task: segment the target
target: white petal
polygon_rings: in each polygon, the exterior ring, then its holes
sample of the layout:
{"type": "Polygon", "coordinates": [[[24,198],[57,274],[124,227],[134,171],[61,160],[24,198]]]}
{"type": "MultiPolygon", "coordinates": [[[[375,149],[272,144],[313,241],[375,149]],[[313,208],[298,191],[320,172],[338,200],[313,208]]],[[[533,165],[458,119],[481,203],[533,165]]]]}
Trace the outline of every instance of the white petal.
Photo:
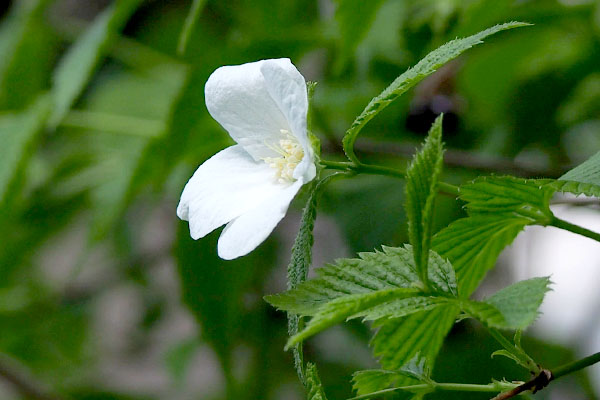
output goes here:
{"type": "Polygon", "coordinates": [[[255,161],[240,145],[235,145],[221,151],[202,164],[196,171],[184,188],[177,210],[177,214],[181,219],[189,221],[191,237],[198,240],[218,227],[255,208],[269,199],[280,195],[281,191],[291,185],[278,183],[275,178],[275,171],[262,161],[255,161]]]}
{"type": "Polygon", "coordinates": [[[232,138],[257,160],[264,157],[274,157],[278,155],[266,145],[278,144],[282,136],[280,130],[292,131],[287,119],[267,89],[261,66],[266,62],[265,60],[236,66],[226,66],[218,68],[209,78],[205,86],[205,99],[208,111],[228,132],[232,138]]]}
{"type": "Polygon", "coordinates": [[[273,196],[256,208],[239,216],[228,224],[223,231],[218,242],[218,253],[221,258],[228,260],[236,258],[247,254],[253,250],[267,238],[279,222],[285,215],[290,203],[302,185],[302,180],[299,180],[288,186],[282,188],[277,195],[273,196]]]}
{"type": "Polygon", "coordinates": [[[294,178],[298,179],[302,177],[305,183],[313,179],[316,174],[313,151],[310,145],[307,132],[307,117],[308,107],[307,88],[304,78],[294,66],[289,59],[279,59],[275,60],[266,60],[262,63],[260,68],[265,80],[266,87],[271,96],[287,120],[291,129],[290,132],[297,138],[303,149],[304,153],[304,158],[294,172],[294,178]]]}

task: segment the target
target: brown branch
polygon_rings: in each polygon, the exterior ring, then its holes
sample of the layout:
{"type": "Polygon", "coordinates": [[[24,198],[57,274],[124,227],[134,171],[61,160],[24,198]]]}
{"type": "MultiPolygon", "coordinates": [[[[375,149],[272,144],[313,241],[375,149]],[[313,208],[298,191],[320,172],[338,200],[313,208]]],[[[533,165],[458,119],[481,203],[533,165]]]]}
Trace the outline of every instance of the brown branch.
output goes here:
{"type": "Polygon", "coordinates": [[[509,391],[501,393],[497,396],[491,400],[505,400],[516,396],[523,392],[530,391],[535,394],[539,390],[540,390],[547,386],[553,378],[551,371],[544,369],[537,375],[530,380],[524,383],[509,391]]]}
{"type": "Polygon", "coordinates": [[[63,400],[59,397],[50,393],[50,391],[41,384],[33,380],[33,379],[23,366],[19,365],[15,360],[5,355],[0,354],[0,377],[11,384],[24,397],[36,400],[63,400]]]}

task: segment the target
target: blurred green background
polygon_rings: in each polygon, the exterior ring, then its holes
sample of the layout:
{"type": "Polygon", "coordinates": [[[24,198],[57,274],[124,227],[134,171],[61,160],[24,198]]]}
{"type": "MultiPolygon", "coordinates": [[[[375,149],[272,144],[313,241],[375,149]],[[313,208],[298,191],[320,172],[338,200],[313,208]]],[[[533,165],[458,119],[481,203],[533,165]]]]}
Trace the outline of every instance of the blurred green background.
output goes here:
{"type": "MultiPolygon", "coordinates": [[[[187,223],[176,219],[175,210],[182,188],[200,163],[232,142],[224,130],[207,114],[202,91],[209,74],[219,66],[289,56],[307,80],[318,82],[314,100],[313,131],[321,138],[325,158],[341,160],[340,138],[363,107],[400,73],[436,47],[455,37],[470,35],[495,24],[513,20],[532,22],[534,26],[498,34],[441,69],[374,119],[365,129],[356,147],[362,159],[402,168],[438,113],[446,112],[444,137],[449,149],[444,180],[458,184],[485,172],[535,177],[555,177],[600,149],[600,1],[466,0],[262,0],[200,1],[201,10],[184,54],[177,54],[177,45],[191,1],[22,0],[0,4],[0,399],[301,399],[305,396],[295,376],[290,355],[282,350],[287,336],[285,315],[270,308],[261,297],[285,289],[285,272],[304,197],[300,195],[274,234],[250,255],[228,263],[216,257],[217,232],[197,242],[190,238],[187,223]]],[[[407,241],[402,181],[372,176],[336,181],[322,195],[316,227],[315,266],[382,245],[398,245],[407,241]]],[[[487,383],[490,378],[526,379],[509,361],[488,356],[499,347],[475,324],[462,322],[452,329],[433,372],[440,381],[487,383]]],[[[368,349],[369,327],[352,322],[317,336],[306,344],[307,358],[317,362],[329,400],[351,397],[351,372],[376,365],[368,349]]],[[[541,392],[536,398],[597,398],[588,379],[582,373],[541,392]]],[[[572,359],[574,349],[528,337],[526,347],[550,367],[572,359]]],[[[459,204],[444,196],[437,202],[436,223],[438,229],[463,214],[459,204]]],[[[479,399],[487,396],[437,394],[431,398],[479,399]]]]}

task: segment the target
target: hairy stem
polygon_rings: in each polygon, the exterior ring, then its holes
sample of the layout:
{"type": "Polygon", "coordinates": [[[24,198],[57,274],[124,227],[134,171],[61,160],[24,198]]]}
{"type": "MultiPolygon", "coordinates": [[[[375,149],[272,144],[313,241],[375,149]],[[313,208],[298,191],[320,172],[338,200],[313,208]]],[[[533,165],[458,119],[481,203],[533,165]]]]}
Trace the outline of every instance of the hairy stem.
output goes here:
{"type": "Polygon", "coordinates": [[[587,237],[600,242],[600,233],[597,233],[577,225],[568,222],[558,218],[554,217],[548,225],[556,227],[565,230],[587,237]]]}

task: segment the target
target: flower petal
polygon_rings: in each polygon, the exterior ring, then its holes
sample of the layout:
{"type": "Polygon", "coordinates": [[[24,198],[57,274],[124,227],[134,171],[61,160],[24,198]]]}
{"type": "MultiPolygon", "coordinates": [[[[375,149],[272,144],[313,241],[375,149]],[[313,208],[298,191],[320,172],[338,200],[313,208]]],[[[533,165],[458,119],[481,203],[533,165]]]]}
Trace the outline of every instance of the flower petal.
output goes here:
{"type": "Polygon", "coordinates": [[[199,239],[220,226],[233,220],[239,216],[254,209],[269,199],[280,195],[281,191],[291,185],[277,182],[274,175],[274,170],[262,161],[255,161],[240,145],[234,145],[221,151],[202,164],[196,171],[184,188],[177,210],[177,214],[181,219],[189,221],[191,237],[195,239],[199,239]]]}
{"type": "Polygon", "coordinates": [[[268,146],[278,143],[282,136],[280,130],[292,130],[285,115],[280,109],[267,89],[264,77],[260,66],[273,60],[262,61],[233,66],[226,66],[218,68],[209,78],[205,86],[205,98],[208,111],[228,132],[232,138],[257,160],[266,157],[275,157],[279,155],[268,146]]]}
{"type": "Polygon", "coordinates": [[[291,129],[290,132],[297,138],[303,149],[304,153],[303,159],[294,172],[294,178],[298,179],[302,176],[305,183],[313,179],[316,173],[314,162],[313,150],[309,142],[307,131],[307,122],[308,102],[306,82],[304,78],[291,62],[289,59],[277,59],[275,60],[266,60],[261,64],[260,69],[264,77],[266,86],[269,93],[287,120],[291,129]]]}
{"type": "Polygon", "coordinates": [[[221,258],[229,260],[245,255],[252,251],[268,237],[278,223],[285,215],[290,203],[302,185],[302,180],[297,180],[293,184],[283,188],[275,195],[254,209],[241,215],[226,225],[218,241],[218,253],[221,258]]]}

